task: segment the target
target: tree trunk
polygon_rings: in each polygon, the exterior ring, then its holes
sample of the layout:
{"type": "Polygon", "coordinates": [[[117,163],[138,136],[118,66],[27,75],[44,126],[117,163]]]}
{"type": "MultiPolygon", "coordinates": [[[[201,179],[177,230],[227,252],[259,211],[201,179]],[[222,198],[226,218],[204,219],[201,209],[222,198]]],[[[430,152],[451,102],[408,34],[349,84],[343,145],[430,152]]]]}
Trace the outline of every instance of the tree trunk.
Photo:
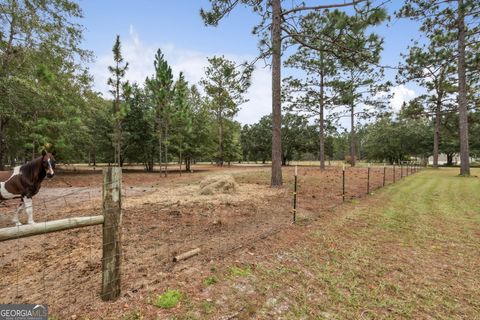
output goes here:
{"type": "Polygon", "coordinates": [[[180,171],[179,172],[181,177],[182,171],[182,162],[183,164],[182,153],[180,149],[179,156],[179,169],[180,171]]]}
{"type": "Polygon", "coordinates": [[[185,162],[185,167],[187,172],[190,172],[191,170],[191,162],[190,157],[186,157],[185,162]]]}
{"type": "Polygon", "coordinates": [[[447,166],[452,166],[453,164],[453,155],[455,154],[451,153],[447,153],[447,166]]]}
{"type": "Polygon", "coordinates": [[[96,150],[94,146],[91,150],[90,148],[89,157],[89,166],[95,166],[96,164],[96,150]]]}
{"type": "Polygon", "coordinates": [[[433,160],[433,167],[437,168],[438,167],[439,147],[440,127],[440,111],[441,101],[437,101],[437,104],[435,112],[435,116],[434,135],[434,139],[433,160]]]}
{"type": "Polygon", "coordinates": [[[224,142],[223,138],[224,130],[223,117],[222,119],[221,111],[218,116],[219,126],[219,165],[222,166],[223,166],[224,162],[224,142]]]}
{"type": "MultiPolygon", "coordinates": [[[[121,125],[119,117],[120,107],[120,79],[117,74],[115,86],[115,94],[114,107],[113,105],[114,111],[114,141],[115,139],[114,146],[114,161],[117,166],[121,166],[121,125]]],[[[119,63],[117,60],[116,65],[116,70],[119,70],[119,63]]]]}
{"type": "Polygon", "coordinates": [[[323,170],[325,169],[325,148],[324,143],[325,139],[324,118],[324,75],[322,70],[320,73],[320,104],[319,127],[319,151],[320,169],[323,170]]]}
{"type": "Polygon", "coordinates": [[[281,0],[272,0],[272,29],[271,33],[272,41],[272,165],[271,186],[274,187],[281,186],[283,182],[282,175],[282,159],[281,136],[281,0]]]}
{"type": "Polygon", "coordinates": [[[354,110],[354,106],[352,103],[351,108],[351,139],[350,148],[351,166],[354,167],[356,163],[356,159],[355,142],[355,125],[354,110]]]}
{"type": "Polygon", "coordinates": [[[165,129],[165,136],[164,134],[165,140],[165,171],[164,176],[167,177],[168,163],[168,140],[168,127],[166,124],[165,129]]]}
{"type": "Polygon", "coordinates": [[[0,116],[0,171],[6,170],[4,169],[5,165],[4,161],[6,148],[5,143],[5,135],[4,131],[5,127],[5,122],[3,116],[0,116]]]}
{"type": "Polygon", "coordinates": [[[161,176],[162,170],[162,128],[161,128],[159,115],[157,115],[158,136],[159,157],[159,172],[161,176]]]}
{"type": "MultiPolygon", "coordinates": [[[[15,35],[15,31],[17,26],[16,20],[16,15],[17,3],[12,1],[10,9],[12,13],[9,27],[8,40],[6,47],[2,55],[2,60],[0,74],[0,80],[8,76],[9,70],[10,61],[13,54],[13,43],[15,35]]],[[[9,120],[4,114],[0,118],[0,170],[5,170],[5,164],[4,159],[6,155],[6,141],[5,130],[9,120]]],[[[0,92],[0,99],[5,100],[6,98],[6,92],[4,91],[3,85],[0,92]]],[[[7,36],[5,34],[1,36],[7,36]]]]}
{"type": "Polygon", "coordinates": [[[469,152],[468,121],[467,98],[466,78],[465,43],[465,17],[464,0],[458,0],[458,78],[459,88],[458,97],[459,119],[460,156],[461,165],[460,172],[460,176],[470,176],[469,152]]]}

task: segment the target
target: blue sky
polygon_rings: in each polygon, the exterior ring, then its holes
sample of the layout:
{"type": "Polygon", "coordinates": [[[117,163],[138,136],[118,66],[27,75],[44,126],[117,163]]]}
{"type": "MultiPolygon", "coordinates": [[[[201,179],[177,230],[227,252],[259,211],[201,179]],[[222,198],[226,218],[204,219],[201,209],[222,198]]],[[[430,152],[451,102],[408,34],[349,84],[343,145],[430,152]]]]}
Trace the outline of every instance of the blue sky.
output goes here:
{"type": "MultiPolygon", "coordinates": [[[[208,0],[161,1],[145,0],[128,1],[124,0],[79,0],[85,17],[81,22],[85,27],[84,47],[94,52],[96,59],[90,68],[95,80],[95,88],[108,98],[106,82],[108,75],[107,66],[112,63],[111,47],[117,34],[121,37],[124,57],[131,64],[126,76],[130,80],[142,83],[145,77],[153,73],[153,59],[157,48],[161,48],[176,74],[182,70],[192,84],[200,80],[203,75],[203,69],[207,63],[206,58],[215,55],[224,55],[228,58],[240,61],[253,59],[258,53],[257,45],[258,39],[250,33],[252,28],[260,19],[247,8],[238,7],[232,14],[222,21],[218,27],[205,27],[199,14],[200,7],[209,8],[208,0]]],[[[254,123],[263,115],[269,114],[271,110],[271,97],[270,70],[264,66],[263,62],[259,62],[253,76],[251,89],[248,94],[249,102],[243,105],[237,120],[243,123],[254,123]]],[[[410,40],[418,37],[418,26],[412,22],[393,18],[388,24],[374,29],[385,38],[385,48],[382,58],[382,64],[395,65],[400,61],[400,53],[405,52],[410,40]]],[[[410,99],[419,93],[415,85],[400,86],[393,88],[395,95],[391,103],[393,108],[398,108],[402,101],[410,99]]],[[[404,1],[394,0],[387,7],[390,13],[399,8],[404,1]]],[[[391,70],[387,72],[387,79],[393,80],[395,72],[391,70]]],[[[334,1],[323,1],[328,4],[334,1]]]]}

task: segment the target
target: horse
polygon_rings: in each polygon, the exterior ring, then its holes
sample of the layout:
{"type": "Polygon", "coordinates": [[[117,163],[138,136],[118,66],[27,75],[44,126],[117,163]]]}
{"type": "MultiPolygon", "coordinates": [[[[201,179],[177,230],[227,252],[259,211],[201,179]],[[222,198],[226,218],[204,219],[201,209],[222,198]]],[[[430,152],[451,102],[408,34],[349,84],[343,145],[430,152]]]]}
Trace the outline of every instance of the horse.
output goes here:
{"type": "Polygon", "coordinates": [[[28,218],[28,224],[34,224],[33,215],[33,210],[32,197],[36,195],[40,189],[41,184],[45,177],[50,179],[54,177],[54,171],[56,163],[54,154],[42,150],[42,155],[39,157],[21,166],[17,166],[13,169],[13,173],[7,172],[0,172],[0,202],[17,198],[21,198],[21,202],[15,212],[12,222],[17,226],[22,225],[19,220],[19,213],[24,210],[27,214],[28,218]]]}

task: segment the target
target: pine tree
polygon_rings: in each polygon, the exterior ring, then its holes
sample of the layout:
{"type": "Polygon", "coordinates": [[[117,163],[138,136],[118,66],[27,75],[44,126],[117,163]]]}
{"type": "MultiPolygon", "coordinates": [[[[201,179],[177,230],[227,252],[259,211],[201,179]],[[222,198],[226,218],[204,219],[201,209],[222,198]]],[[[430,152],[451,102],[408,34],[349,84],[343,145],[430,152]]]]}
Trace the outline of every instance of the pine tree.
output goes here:
{"type": "Polygon", "coordinates": [[[218,57],[215,56],[208,59],[209,63],[205,70],[205,76],[200,82],[209,98],[209,105],[212,113],[216,119],[218,131],[218,146],[217,163],[222,166],[225,159],[224,155],[225,147],[225,137],[226,129],[225,121],[231,120],[239,112],[239,106],[248,101],[244,96],[251,83],[250,81],[253,68],[245,65],[241,66],[236,66],[234,62],[229,60],[222,56],[218,57]]]}
{"type": "Polygon", "coordinates": [[[165,162],[165,176],[167,176],[168,162],[168,147],[169,131],[170,111],[173,93],[173,77],[172,70],[160,49],[158,49],[154,60],[155,73],[151,78],[146,78],[146,85],[147,87],[156,110],[156,117],[155,115],[158,140],[159,163],[161,174],[162,154],[162,147],[165,148],[164,156],[165,162]]]}
{"type": "Polygon", "coordinates": [[[449,46],[438,38],[432,41],[427,47],[422,47],[415,43],[410,49],[409,53],[405,58],[405,63],[399,67],[398,79],[402,83],[406,81],[414,81],[426,89],[428,93],[416,98],[417,105],[425,105],[425,108],[421,108],[420,112],[428,117],[433,117],[434,121],[433,156],[433,166],[438,167],[438,160],[440,144],[441,121],[443,116],[448,113],[456,111],[456,107],[453,102],[453,95],[455,88],[455,54],[454,49],[449,46]]]}
{"type": "Polygon", "coordinates": [[[210,0],[211,7],[209,11],[201,10],[200,13],[206,25],[210,25],[217,26],[220,20],[226,16],[238,6],[242,5],[250,7],[253,11],[261,16],[261,20],[259,24],[253,28],[253,33],[260,36],[260,54],[258,58],[266,58],[271,56],[272,60],[272,152],[272,169],[271,184],[274,188],[283,184],[281,165],[282,161],[281,130],[281,69],[282,39],[290,37],[300,43],[305,42],[303,37],[308,37],[312,35],[301,35],[295,29],[299,17],[306,13],[318,10],[345,7],[353,7],[357,10],[362,12],[362,16],[369,20],[374,20],[378,13],[378,8],[372,8],[369,1],[364,0],[340,1],[330,4],[308,6],[304,2],[292,4],[291,8],[282,8],[282,4],[281,0],[262,1],[260,0],[242,0],[238,1],[224,0],[210,0]],[[360,7],[361,3],[365,5],[360,7]]]}
{"type": "Polygon", "coordinates": [[[177,81],[175,82],[171,118],[172,144],[175,148],[179,159],[180,167],[181,172],[182,164],[184,159],[185,153],[189,153],[189,145],[193,131],[192,125],[193,119],[193,111],[189,102],[189,92],[188,83],[185,79],[183,73],[180,73],[177,81]]]}
{"type": "Polygon", "coordinates": [[[114,45],[112,49],[114,62],[114,66],[109,66],[108,69],[112,75],[112,77],[108,79],[108,83],[112,88],[110,91],[114,98],[113,103],[113,110],[114,126],[113,130],[114,154],[114,163],[119,166],[121,166],[123,162],[122,157],[122,120],[125,114],[125,110],[122,110],[122,91],[123,81],[126,71],[128,68],[128,62],[124,63],[123,57],[121,53],[121,44],[119,35],[117,35],[114,45]]]}
{"type": "Polygon", "coordinates": [[[474,51],[478,48],[478,44],[480,36],[480,2],[476,0],[453,0],[449,1],[437,0],[406,0],[404,5],[397,14],[397,16],[410,18],[421,22],[421,26],[420,30],[425,33],[430,40],[441,38],[444,43],[449,43],[456,48],[456,59],[458,91],[457,100],[458,104],[459,126],[460,154],[461,164],[460,171],[460,175],[465,176],[470,176],[470,161],[468,123],[468,107],[469,101],[468,97],[472,89],[472,83],[469,79],[469,70],[478,68],[478,53],[474,51]],[[473,63],[466,63],[470,61],[473,63]]]}
{"type": "Polygon", "coordinates": [[[124,137],[126,147],[124,151],[125,158],[132,162],[138,162],[142,163],[147,171],[153,171],[153,167],[156,156],[156,137],[154,115],[154,109],[148,102],[147,96],[143,88],[141,88],[135,83],[131,86],[128,82],[124,87],[124,94],[128,107],[128,111],[123,121],[124,137]]]}
{"type": "MultiPolygon", "coordinates": [[[[305,71],[307,75],[303,78],[296,78],[290,77],[284,80],[284,95],[288,97],[288,109],[318,117],[319,129],[319,152],[320,168],[325,169],[325,107],[332,107],[332,102],[335,95],[332,82],[337,75],[338,61],[344,60],[353,64],[362,63],[367,59],[377,62],[376,57],[368,57],[372,47],[372,41],[367,40],[364,31],[371,23],[376,24],[385,18],[380,16],[370,22],[366,22],[356,16],[350,17],[344,12],[337,10],[331,11],[327,10],[323,12],[311,12],[301,19],[298,29],[299,34],[308,36],[302,37],[302,42],[297,51],[285,61],[285,66],[297,68],[305,71]]],[[[291,43],[297,42],[292,38],[291,43]]]]}

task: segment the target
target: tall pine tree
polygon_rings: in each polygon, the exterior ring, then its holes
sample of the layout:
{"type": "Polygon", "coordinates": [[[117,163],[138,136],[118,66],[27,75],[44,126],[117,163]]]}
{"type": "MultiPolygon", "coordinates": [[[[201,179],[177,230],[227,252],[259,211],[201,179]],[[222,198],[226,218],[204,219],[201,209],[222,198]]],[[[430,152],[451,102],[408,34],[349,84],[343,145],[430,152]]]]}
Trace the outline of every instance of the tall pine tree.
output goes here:
{"type": "Polygon", "coordinates": [[[126,71],[128,68],[128,62],[125,63],[121,52],[121,44],[119,35],[117,35],[114,45],[112,49],[114,62],[114,66],[109,66],[108,69],[112,75],[107,82],[112,88],[110,91],[114,98],[113,103],[113,111],[114,125],[113,132],[114,154],[114,163],[119,166],[121,166],[123,162],[122,157],[122,120],[125,114],[125,109],[122,110],[122,99],[123,95],[122,88],[126,71]]]}

